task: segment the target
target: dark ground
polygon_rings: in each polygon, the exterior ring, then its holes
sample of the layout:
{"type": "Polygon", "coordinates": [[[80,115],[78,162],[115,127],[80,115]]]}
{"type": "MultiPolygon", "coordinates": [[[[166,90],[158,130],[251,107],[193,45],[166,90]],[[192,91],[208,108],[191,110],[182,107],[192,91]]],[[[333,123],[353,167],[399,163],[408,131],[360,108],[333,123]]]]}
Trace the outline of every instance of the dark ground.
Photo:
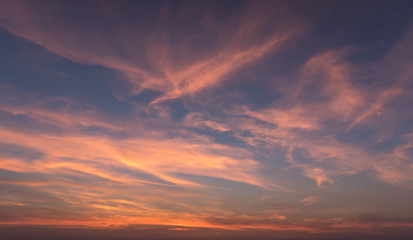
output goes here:
{"type": "Polygon", "coordinates": [[[64,228],[48,227],[26,226],[0,226],[0,240],[34,240],[38,239],[47,240],[92,240],[96,239],[103,240],[141,240],[150,239],[157,240],[192,239],[225,240],[254,240],[258,239],[269,240],[328,240],[392,240],[413,240],[413,229],[388,229],[375,234],[369,233],[311,233],[292,231],[232,231],[204,229],[196,229],[188,231],[172,230],[168,230],[169,227],[153,229],[136,229],[131,228],[106,230],[98,229],[64,228]]]}

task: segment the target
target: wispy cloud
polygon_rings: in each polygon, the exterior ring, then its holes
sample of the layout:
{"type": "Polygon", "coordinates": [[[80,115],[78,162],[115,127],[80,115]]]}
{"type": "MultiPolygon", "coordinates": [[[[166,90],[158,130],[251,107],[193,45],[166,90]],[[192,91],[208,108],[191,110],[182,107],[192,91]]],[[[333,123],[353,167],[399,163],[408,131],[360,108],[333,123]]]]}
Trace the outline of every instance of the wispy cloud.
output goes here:
{"type": "Polygon", "coordinates": [[[298,203],[302,203],[304,205],[311,205],[316,203],[319,202],[319,198],[316,196],[309,196],[304,198],[298,203]]]}
{"type": "MultiPolygon", "coordinates": [[[[0,25],[8,31],[0,32],[27,48],[38,47],[54,56],[54,60],[42,59],[47,67],[63,74],[50,76],[41,69],[33,71],[24,60],[15,66],[0,68],[0,202],[0,224],[33,224],[72,227],[121,227],[141,225],[161,225],[174,231],[208,228],[232,230],[264,230],[319,232],[372,232],[395,227],[411,227],[410,206],[406,199],[411,199],[413,144],[411,103],[412,99],[412,29],[408,30],[380,53],[369,49],[381,44],[373,41],[366,47],[360,43],[332,40],[327,36],[333,29],[326,24],[319,7],[310,6],[315,12],[299,10],[295,3],[279,2],[235,2],[230,4],[214,2],[168,2],[164,4],[121,2],[87,2],[83,3],[4,1],[0,4],[0,25]],[[93,72],[110,71],[116,73],[107,81],[83,73],[87,70],[93,72]],[[56,83],[77,84],[82,81],[88,84],[72,89],[58,88],[56,83]],[[98,96],[93,103],[84,100],[83,95],[98,96]],[[78,81],[72,83],[66,72],[74,73],[78,81]]],[[[351,23],[360,35],[364,30],[351,23]]]]}
{"type": "MultiPolygon", "coordinates": [[[[117,70],[123,76],[133,85],[132,93],[138,93],[144,88],[149,88],[165,93],[154,102],[181,97],[182,95],[193,94],[203,89],[217,84],[241,67],[253,62],[274,51],[300,31],[302,27],[297,20],[291,18],[282,11],[286,9],[281,3],[274,4],[266,3],[261,6],[254,4],[239,9],[237,21],[230,19],[220,27],[214,18],[214,13],[205,13],[198,7],[189,5],[185,7],[206,16],[205,20],[197,20],[195,29],[184,27],[180,19],[171,18],[169,7],[153,9],[161,14],[154,18],[142,12],[142,17],[147,19],[153,30],[142,27],[137,30],[132,24],[126,25],[120,10],[110,9],[102,4],[98,18],[113,20],[114,26],[106,31],[88,31],[89,26],[73,28],[69,22],[59,16],[59,11],[65,11],[62,6],[45,4],[33,6],[26,2],[5,2],[2,6],[1,10],[3,17],[2,25],[15,34],[28,39],[59,55],[79,63],[96,64],[117,70]],[[176,43],[171,39],[167,29],[168,23],[184,33],[180,41],[176,43]],[[211,37],[211,42],[200,47],[197,41],[203,41],[202,37],[211,37]],[[270,29],[258,39],[254,36],[264,28],[270,29]],[[268,8],[279,8],[279,14],[275,15],[268,8]],[[194,57],[199,49],[201,53],[198,59],[194,57]],[[49,21],[51,17],[55,21],[49,21]]],[[[184,20],[190,21],[191,16],[184,20]]]]}

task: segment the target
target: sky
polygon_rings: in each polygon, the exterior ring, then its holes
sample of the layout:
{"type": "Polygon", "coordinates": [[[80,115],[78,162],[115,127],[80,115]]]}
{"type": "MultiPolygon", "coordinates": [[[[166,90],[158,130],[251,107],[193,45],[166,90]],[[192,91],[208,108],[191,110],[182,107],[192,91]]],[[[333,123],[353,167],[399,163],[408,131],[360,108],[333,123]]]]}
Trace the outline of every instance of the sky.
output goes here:
{"type": "Polygon", "coordinates": [[[25,239],[29,236],[40,236],[45,239],[374,239],[413,239],[413,1],[142,1],[36,1],[0,0],[0,233],[10,239],[25,239]]]}

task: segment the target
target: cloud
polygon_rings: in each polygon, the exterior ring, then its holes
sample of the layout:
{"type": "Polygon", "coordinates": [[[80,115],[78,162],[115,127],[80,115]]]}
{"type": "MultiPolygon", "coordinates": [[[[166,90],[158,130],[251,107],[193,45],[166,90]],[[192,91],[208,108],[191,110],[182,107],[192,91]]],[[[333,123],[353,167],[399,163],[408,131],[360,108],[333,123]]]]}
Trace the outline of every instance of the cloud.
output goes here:
{"type": "MultiPolygon", "coordinates": [[[[225,226],[214,225],[202,219],[204,215],[223,215],[228,211],[211,202],[214,198],[205,198],[206,194],[210,194],[218,189],[228,189],[227,183],[243,184],[260,188],[265,187],[265,183],[255,173],[259,167],[257,162],[249,157],[248,151],[211,142],[208,138],[175,137],[174,139],[165,139],[163,134],[153,135],[153,131],[145,135],[122,138],[111,136],[110,131],[102,135],[91,135],[79,125],[97,126],[114,131],[127,131],[130,123],[123,124],[116,122],[104,121],[98,112],[89,111],[86,115],[67,108],[53,111],[45,109],[41,104],[34,102],[23,106],[2,104],[2,110],[12,114],[24,114],[29,121],[52,124],[61,129],[58,133],[46,131],[29,132],[21,131],[17,128],[0,127],[1,136],[0,141],[9,153],[0,157],[2,176],[0,187],[5,194],[1,199],[2,206],[16,206],[13,220],[4,220],[1,224],[23,224],[36,222],[37,224],[80,225],[102,227],[136,224],[151,224],[224,228],[225,226]],[[27,199],[22,198],[13,188],[31,187],[31,190],[20,190],[25,194],[34,193],[27,199]],[[55,206],[60,210],[51,218],[47,218],[49,206],[55,206]],[[26,158],[30,152],[41,153],[28,164],[26,158]],[[198,181],[199,176],[205,179],[216,179],[213,181],[198,181]],[[24,154],[20,154],[21,149],[31,149],[24,154]],[[188,178],[184,175],[198,176],[196,178],[188,178]],[[196,206],[204,203],[202,209],[196,206]]],[[[235,193],[243,189],[232,189],[235,193]]]]}
{"type": "Polygon", "coordinates": [[[304,198],[298,203],[300,203],[304,205],[312,205],[318,202],[319,202],[319,197],[315,196],[309,196],[304,198]]]}
{"type": "Polygon", "coordinates": [[[161,13],[156,17],[150,16],[142,9],[137,20],[140,26],[134,26],[122,13],[124,5],[109,9],[105,4],[82,4],[84,9],[88,9],[93,12],[95,19],[87,23],[75,24],[82,21],[85,13],[77,12],[76,18],[69,21],[62,16],[76,10],[76,6],[67,5],[67,10],[60,5],[50,2],[34,5],[23,1],[13,2],[5,1],[1,6],[2,19],[1,25],[13,33],[34,42],[59,55],[79,63],[100,65],[116,70],[132,84],[132,94],[139,93],[144,87],[165,93],[153,102],[177,98],[183,95],[192,94],[217,84],[227,78],[229,74],[273,52],[300,31],[299,23],[286,14],[282,5],[268,2],[262,5],[251,4],[236,10],[237,19],[230,18],[225,22],[218,24],[217,13],[202,12],[202,7],[189,5],[182,7],[181,19],[171,18],[172,12],[168,7],[149,7],[153,11],[161,13]],[[193,27],[184,26],[184,21],[192,21],[196,18],[193,27]],[[102,22],[110,20],[114,26],[105,26],[104,32],[102,22]],[[203,38],[210,39],[209,43],[201,45],[203,38]],[[275,14],[268,9],[278,9],[279,14],[275,14]],[[175,28],[177,32],[171,32],[169,28],[175,28]],[[262,34],[265,27],[269,33],[262,34]],[[200,18],[194,16],[195,12],[201,16],[200,18]],[[174,41],[176,37],[180,38],[179,42],[174,41]],[[260,39],[254,36],[259,33],[260,39]],[[142,23],[149,27],[141,26],[142,23]]]}
{"type": "Polygon", "coordinates": [[[392,152],[388,154],[383,157],[382,161],[376,162],[374,166],[377,171],[380,178],[393,184],[403,187],[409,187],[408,183],[413,180],[412,174],[413,168],[412,156],[413,142],[413,133],[408,133],[403,136],[403,142],[395,146],[392,152]]]}
{"type": "MultiPolygon", "coordinates": [[[[81,159],[91,161],[95,159],[112,159],[132,167],[146,171],[180,172],[206,174],[205,169],[215,169],[210,173],[216,176],[230,176],[229,171],[235,173],[235,168],[244,171],[249,171],[257,164],[251,159],[244,159],[248,155],[247,151],[241,154],[240,150],[234,150],[232,155],[227,146],[205,142],[203,143],[199,140],[189,141],[176,139],[172,140],[151,139],[147,137],[143,137],[143,139],[113,139],[102,136],[93,136],[83,135],[82,128],[76,128],[77,125],[82,125],[99,126],[110,129],[120,130],[123,128],[107,123],[102,125],[99,120],[90,120],[94,117],[87,117],[82,114],[78,117],[71,113],[69,119],[56,112],[51,113],[41,108],[37,110],[31,105],[30,112],[24,113],[32,118],[42,122],[51,123],[65,129],[71,133],[67,136],[50,135],[42,133],[35,135],[16,132],[6,128],[1,130],[3,134],[3,140],[5,144],[19,144],[24,143],[24,147],[32,148],[45,153],[50,158],[81,159]],[[214,154],[214,152],[229,153],[235,158],[214,154]],[[149,159],[158,159],[156,162],[149,159]],[[239,162],[237,158],[243,159],[239,162]],[[47,119],[42,117],[47,115],[47,119]],[[38,142],[33,140],[38,138],[38,142]]],[[[250,177],[240,172],[239,176],[234,178],[234,180],[245,180],[250,177]]],[[[61,164],[63,166],[69,164],[67,161],[63,161],[56,165],[61,164]]],[[[172,177],[162,174],[166,179],[172,177]]],[[[15,107],[15,111],[22,112],[15,107]]]]}
{"type": "MultiPolygon", "coordinates": [[[[374,84],[361,84],[358,80],[362,71],[368,73],[363,73],[375,78],[381,77],[369,72],[376,67],[370,67],[363,69],[346,60],[348,55],[355,49],[345,48],[346,49],[328,51],[309,58],[303,65],[297,79],[286,84],[290,87],[279,84],[276,90],[280,96],[270,107],[256,109],[243,105],[224,110],[226,117],[218,118],[199,113],[193,113],[187,117],[187,124],[200,128],[207,128],[225,132],[256,148],[264,145],[266,150],[279,146],[285,149],[285,154],[282,158],[291,165],[286,170],[298,168],[303,175],[314,180],[319,187],[325,182],[334,183],[334,177],[342,175],[353,175],[368,169],[376,171],[382,180],[395,184],[409,180],[410,167],[405,160],[399,160],[394,154],[405,159],[402,149],[410,149],[410,144],[399,145],[394,148],[394,153],[373,151],[369,146],[354,144],[349,141],[343,141],[344,138],[354,139],[355,131],[374,129],[377,133],[369,138],[355,139],[360,142],[370,141],[371,145],[383,143],[390,137],[395,137],[395,127],[398,121],[402,121],[402,115],[397,117],[398,108],[389,109],[389,104],[393,102],[394,107],[397,103],[397,99],[408,98],[403,87],[407,82],[401,80],[386,89],[374,84]]],[[[402,79],[405,73],[401,72],[391,74],[398,79],[402,79]]],[[[388,62],[387,57],[377,65],[388,62]]],[[[382,66],[390,71],[391,67],[382,66]]],[[[389,56],[393,56],[393,50],[389,56]]],[[[403,118],[409,118],[406,114],[403,118]]]]}
{"type": "Polygon", "coordinates": [[[324,103],[327,103],[326,110],[340,117],[346,118],[357,108],[364,105],[363,93],[351,83],[352,77],[352,72],[355,71],[355,67],[348,62],[342,60],[343,56],[348,51],[342,50],[340,51],[328,51],[320,55],[311,58],[305,65],[303,70],[302,82],[299,84],[301,91],[305,90],[305,92],[298,92],[297,95],[312,94],[313,99],[321,98],[325,99],[324,103]],[[311,92],[310,84],[320,84],[318,89],[311,92]]]}
{"type": "MultiPolygon", "coordinates": [[[[48,84],[30,78],[30,84],[14,91],[9,85],[0,98],[0,190],[0,207],[5,210],[0,217],[1,224],[30,224],[113,228],[140,225],[160,225],[172,229],[208,228],[234,230],[260,230],[325,232],[367,231],[390,227],[411,227],[410,219],[389,217],[381,220],[358,218],[358,214],[373,207],[367,203],[334,196],[340,194],[357,199],[372,186],[387,187],[378,196],[391,195],[392,204],[410,193],[412,177],[412,137],[410,104],[411,100],[411,32],[393,49],[380,60],[364,62],[358,58],[361,50],[357,46],[303,50],[286,47],[297,39],[310,43],[301,34],[312,29],[283,2],[237,3],[225,11],[204,2],[170,2],[164,6],[142,2],[139,8],[107,2],[70,3],[3,1],[0,5],[0,24],[11,33],[41,46],[62,57],[83,65],[98,65],[115,70],[118,74],[113,80],[115,85],[122,80],[129,81],[128,96],[107,95],[113,99],[89,105],[76,98],[37,96],[32,86],[48,88],[48,84]],[[265,104],[249,102],[249,95],[269,94],[265,104]],[[293,62],[286,71],[278,61],[293,62]]],[[[12,86],[18,77],[5,76],[12,86]]],[[[381,216],[390,215],[373,208],[381,216]]],[[[56,81],[69,81],[56,76],[56,81]]],[[[394,210],[400,214],[404,207],[394,210]]]]}

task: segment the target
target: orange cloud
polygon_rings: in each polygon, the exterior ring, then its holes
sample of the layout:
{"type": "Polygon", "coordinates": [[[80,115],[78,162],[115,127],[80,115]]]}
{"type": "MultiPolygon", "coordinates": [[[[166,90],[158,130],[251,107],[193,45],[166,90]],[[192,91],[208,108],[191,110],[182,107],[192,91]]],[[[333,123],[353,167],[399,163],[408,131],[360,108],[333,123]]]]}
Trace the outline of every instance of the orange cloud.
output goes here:
{"type": "MultiPolygon", "coordinates": [[[[97,65],[112,69],[131,83],[130,94],[139,94],[145,87],[163,93],[146,106],[122,98],[122,104],[136,107],[129,113],[134,117],[123,119],[106,116],[96,108],[74,109],[72,100],[60,98],[41,100],[33,98],[23,104],[1,95],[0,110],[6,124],[0,126],[0,146],[11,153],[0,153],[1,188],[0,206],[4,206],[5,212],[0,218],[0,224],[33,224],[111,228],[137,225],[171,225],[175,231],[199,227],[234,230],[260,229],[271,230],[294,230],[310,232],[345,231],[349,228],[366,230],[378,227],[411,226],[409,219],[385,219],[374,223],[344,214],[348,209],[341,211],[336,209],[342,199],[334,199],[324,206],[318,205],[322,191],[338,191],[341,176],[374,172],[380,180],[408,189],[412,180],[412,132],[402,136],[394,129],[404,133],[412,131],[396,127],[411,118],[406,109],[392,108],[392,102],[402,99],[411,100],[409,86],[413,72],[411,66],[411,33],[380,63],[372,67],[353,64],[347,58],[351,50],[328,50],[310,57],[286,84],[270,76],[267,85],[277,96],[277,100],[259,108],[245,102],[232,102],[228,105],[206,106],[215,100],[206,89],[215,87],[240,70],[284,49],[283,45],[295,39],[304,29],[302,22],[289,16],[289,11],[278,3],[252,4],[236,10],[236,17],[230,17],[218,24],[213,13],[205,13],[200,22],[194,21],[188,29],[181,26],[182,21],[189,22],[187,14],[200,14],[197,9],[179,14],[183,18],[176,22],[168,17],[169,8],[155,10],[163,11],[160,18],[148,18],[147,27],[130,25],[119,9],[98,8],[97,15],[114,23],[104,31],[96,30],[94,21],[79,25],[76,18],[68,21],[59,15],[66,10],[56,5],[45,7],[40,3],[3,1],[0,5],[0,24],[13,34],[28,39],[54,53],[78,63],[97,65]],[[382,79],[371,72],[376,67],[394,77],[394,83],[359,83],[360,76],[382,79]],[[171,99],[190,96],[179,100],[189,105],[182,121],[172,119],[171,99]],[[56,110],[47,109],[48,101],[64,101],[67,106],[56,110]],[[207,95],[200,101],[194,98],[200,92],[207,95]],[[91,133],[88,128],[101,130],[91,133]],[[270,8],[266,4],[278,5],[270,8]]],[[[361,206],[349,206],[354,212],[360,210],[361,206]]]]}
{"type": "MultiPolygon", "coordinates": [[[[213,203],[214,198],[203,198],[211,189],[220,188],[219,182],[213,185],[181,177],[176,174],[188,174],[213,178],[219,181],[232,181],[236,183],[252,185],[258,188],[265,187],[265,183],[255,173],[259,166],[256,161],[248,157],[249,153],[243,150],[213,143],[208,139],[183,139],[175,138],[170,140],[145,136],[138,138],[116,139],[109,136],[87,135],[76,124],[84,124],[117,130],[128,125],[123,125],[107,123],[102,125],[98,115],[91,113],[87,115],[62,112],[50,112],[35,104],[23,107],[3,105],[2,111],[13,110],[10,114],[22,114],[40,123],[55,124],[70,134],[59,134],[44,132],[24,132],[0,126],[0,142],[13,146],[33,149],[44,154],[31,160],[29,165],[27,159],[19,158],[0,157],[0,170],[12,174],[10,180],[1,182],[11,185],[32,188],[35,195],[27,200],[0,198],[2,205],[25,206],[20,213],[15,213],[16,220],[3,221],[2,224],[26,224],[33,223],[40,224],[79,225],[103,227],[137,224],[173,225],[188,227],[203,227],[224,228],[228,227],[214,224],[202,219],[204,215],[218,215],[227,214],[223,206],[213,203]],[[37,209],[47,208],[46,204],[58,204],[62,205],[59,216],[52,220],[47,217],[47,212],[30,216],[37,209]],[[193,203],[204,203],[204,207],[200,209],[193,203]],[[53,199],[44,199],[46,195],[50,195],[53,199]],[[77,218],[70,220],[72,214],[77,218]],[[80,217],[79,211],[85,212],[80,217]]],[[[222,190],[235,191],[223,185],[222,190]]],[[[14,196],[13,192],[5,196],[14,196]]]]}

